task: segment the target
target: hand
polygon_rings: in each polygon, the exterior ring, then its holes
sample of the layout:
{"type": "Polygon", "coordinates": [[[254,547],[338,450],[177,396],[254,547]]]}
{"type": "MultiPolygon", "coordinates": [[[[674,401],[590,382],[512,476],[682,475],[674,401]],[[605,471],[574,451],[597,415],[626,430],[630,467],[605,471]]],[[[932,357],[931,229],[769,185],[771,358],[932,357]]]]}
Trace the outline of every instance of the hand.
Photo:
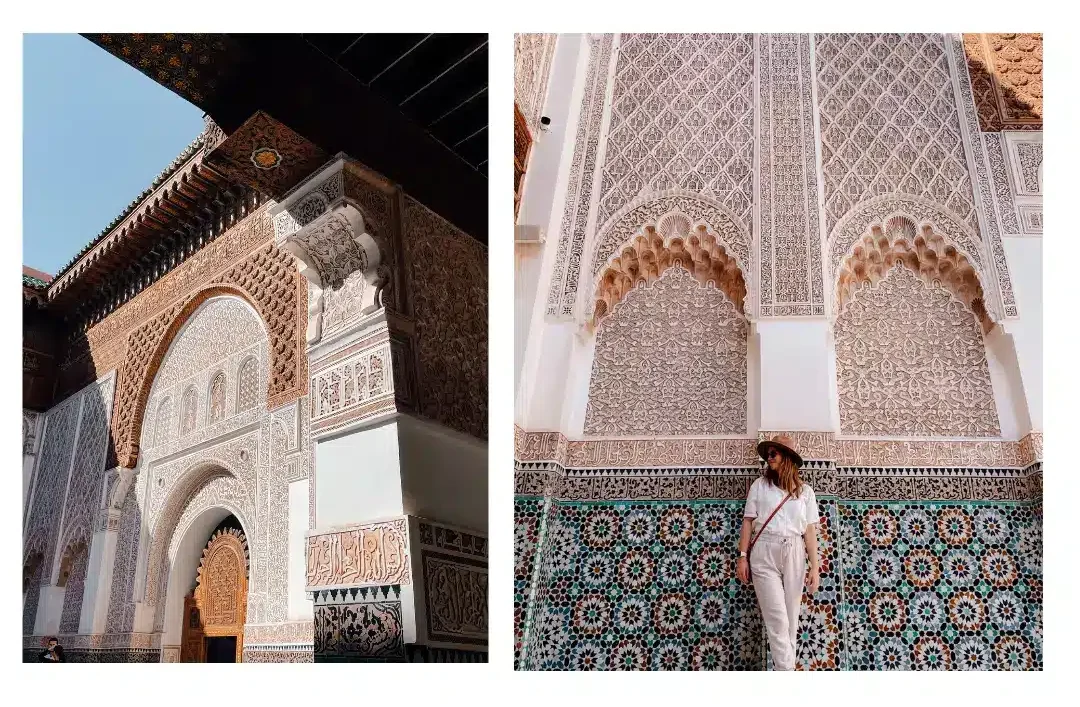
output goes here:
{"type": "Polygon", "coordinates": [[[749,574],[748,559],[744,557],[739,557],[737,561],[736,574],[738,579],[744,584],[749,584],[749,574]]]}
{"type": "Polygon", "coordinates": [[[820,588],[820,577],[819,570],[815,567],[811,567],[808,572],[805,584],[808,594],[813,595],[820,588]]]}

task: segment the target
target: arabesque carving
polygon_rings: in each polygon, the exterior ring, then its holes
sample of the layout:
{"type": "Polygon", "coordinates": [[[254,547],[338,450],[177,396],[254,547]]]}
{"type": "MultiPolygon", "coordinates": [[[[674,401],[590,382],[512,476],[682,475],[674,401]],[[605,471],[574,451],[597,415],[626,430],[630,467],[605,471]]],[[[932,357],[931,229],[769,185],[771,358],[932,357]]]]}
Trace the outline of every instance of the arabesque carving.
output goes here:
{"type": "Polygon", "coordinates": [[[965,255],[926,225],[920,233],[914,223],[906,217],[896,216],[888,220],[883,227],[876,224],[843,261],[839,270],[837,285],[837,305],[840,312],[865,282],[875,285],[886,276],[897,262],[901,263],[928,285],[939,282],[969,308],[980,322],[984,333],[988,333],[994,324],[985,306],[985,297],[978,274],[965,255]]]}
{"type": "Polygon", "coordinates": [[[269,243],[204,287],[178,301],[128,335],[125,359],[118,380],[117,414],[113,418],[113,438],[116,442],[118,463],[123,467],[134,468],[138,460],[141,429],[152,382],[173,339],[190,316],[210,297],[228,294],[239,296],[252,305],[262,318],[269,334],[271,347],[271,373],[268,383],[268,408],[275,409],[306,392],[306,358],[298,328],[302,325],[297,314],[306,310],[306,282],[301,279],[289,255],[269,243]]]}
{"type": "Polygon", "coordinates": [[[834,325],[841,432],[846,435],[873,436],[898,436],[995,437],[1001,434],[983,339],[970,310],[937,282],[927,284],[905,265],[894,264],[876,284],[858,288],[834,325]]]}
{"type": "Polygon", "coordinates": [[[685,267],[672,267],[652,283],[632,289],[598,331],[590,383],[584,430],[589,435],[690,435],[746,433],[747,393],[746,357],[747,322],[733,302],[719,289],[699,283],[685,267]]]}

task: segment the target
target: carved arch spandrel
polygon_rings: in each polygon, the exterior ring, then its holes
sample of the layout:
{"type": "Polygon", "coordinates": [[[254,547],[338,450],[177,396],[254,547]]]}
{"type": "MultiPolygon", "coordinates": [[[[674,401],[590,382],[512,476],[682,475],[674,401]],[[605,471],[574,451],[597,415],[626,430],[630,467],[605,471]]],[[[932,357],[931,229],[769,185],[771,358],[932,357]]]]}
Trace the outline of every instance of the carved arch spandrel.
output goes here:
{"type": "MultiPolygon", "coordinates": [[[[917,230],[929,228],[959,252],[975,270],[984,289],[984,303],[992,318],[996,320],[1003,316],[1000,285],[993,272],[993,259],[988,255],[989,246],[952,211],[928,199],[904,193],[894,193],[871,198],[854,207],[840,219],[829,236],[826,244],[827,282],[835,283],[843,262],[875,227],[885,232],[888,221],[900,216],[917,225],[917,230]]],[[[830,315],[835,316],[837,311],[837,300],[833,298],[830,315]]]]}
{"type": "Polygon", "coordinates": [[[986,301],[979,272],[962,251],[927,224],[918,229],[912,219],[904,216],[894,216],[882,224],[871,225],[869,232],[856,242],[838,267],[836,287],[836,310],[841,313],[856,291],[866,283],[873,285],[883,280],[897,262],[901,263],[927,284],[939,282],[969,309],[979,322],[984,334],[992,329],[994,322],[985,305],[986,301]]]}
{"type": "Polygon", "coordinates": [[[599,272],[593,296],[590,319],[585,323],[590,330],[595,330],[631,290],[641,284],[652,284],[673,265],[679,265],[688,271],[695,280],[703,285],[711,282],[727,296],[744,317],[748,290],[744,275],[738,260],[725,243],[706,223],[694,223],[690,217],[678,211],[663,215],[655,224],[645,224],[615,254],[611,255],[599,272]]]}
{"type": "Polygon", "coordinates": [[[306,326],[307,288],[290,256],[272,244],[260,249],[208,285],[182,301],[178,301],[128,335],[125,362],[118,374],[118,395],[112,430],[118,465],[127,468],[134,468],[137,462],[146,406],[155,376],[173,340],[187,321],[202,303],[214,296],[231,295],[241,297],[257,311],[267,329],[270,345],[270,374],[268,378],[267,407],[272,410],[295,400],[307,392],[307,361],[302,327],[306,326]]]}
{"type": "MultiPolygon", "coordinates": [[[[674,234],[665,232],[660,223],[673,214],[678,214],[690,221],[693,226],[704,225],[728,250],[745,272],[751,271],[750,230],[726,207],[717,201],[683,189],[674,189],[656,193],[637,199],[623,207],[598,229],[594,238],[592,271],[597,274],[608,260],[620,248],[624,238],[621,234],[642,231],[644,225],[653,225],[656,230],[666,237],[674,234]]],[[[668,221],[671,226],[675,226],[677,222],[668,221]]]]}

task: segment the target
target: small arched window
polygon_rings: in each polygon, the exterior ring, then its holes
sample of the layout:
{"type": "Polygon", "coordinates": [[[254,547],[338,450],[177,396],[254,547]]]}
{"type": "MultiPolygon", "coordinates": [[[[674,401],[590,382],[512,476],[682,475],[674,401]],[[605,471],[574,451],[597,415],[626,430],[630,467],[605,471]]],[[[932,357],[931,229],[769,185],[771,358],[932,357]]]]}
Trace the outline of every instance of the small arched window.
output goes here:
{"type": "Polygon", "coordinates": [[[185,392],[182,399],[181,414],[181,420],[180,435],[184,436],[193,432],[196,426],[197,402],[197,395],[194,386],[189,386],[185,392]]]}
{"type": "Polygon", "coordinates": [[[209,391],[209,403],[208,416],[210,424],[216,423],[225,417],[225,396],[226,380],[223,372],[219,372],[214,378],[209,391]]]}
{"type": "Polygon", "coordinates": [[[238,412],[254,408],[257,402],[258,380],[257,361],[256,357],[249,357],[240,366],[238,377],[238,412]]]}
{"type": "Polygon", "coordinates": [[[169,438],[171,419],[171,398],[167,397],[159,403],[155,424],[154,446],[165,444],[169,438]]]}

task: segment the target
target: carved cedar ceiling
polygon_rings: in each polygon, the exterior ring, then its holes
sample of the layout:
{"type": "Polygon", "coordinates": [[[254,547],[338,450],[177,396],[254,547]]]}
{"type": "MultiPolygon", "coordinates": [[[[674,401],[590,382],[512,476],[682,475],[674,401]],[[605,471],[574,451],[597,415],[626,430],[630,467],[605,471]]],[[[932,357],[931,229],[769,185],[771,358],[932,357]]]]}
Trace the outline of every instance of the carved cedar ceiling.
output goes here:
{"type": "Polygon", "coordinates": [[[1042,130],[1043,98],[1043,82],[1042,33],[965,33],[962,38],[981,130],[985,132],[996,132],[1004,130],[1042,130]]]}
{"type": "Polygon", "coordinates": [[[639,286],[649,286],[662,276],[671,266],[678,265],[687,270],[699,284],[711,283],[725,294],[739,313],[743,315],[747,290],[745,280],[737,262],[704,224],[693,229],[688,219],[680,214],[674,214],[660,221],[657,228],[649,224],[624,247],[619,255],[611,260],[601,272],[594,296],[590,325],[594,330],[608,316],[630,291],[639,286]],[[685,235],[663,237],[665,233],[676,233],[685,235]]]}
{"type": "Polygon", "coordinates": [[[965,256],[927,225],[919,233],[914,223],[906,218],[897,216],[889,220],[883,229],[879,226],[873,226],[871,232],[855,245],[852,251],[843,261],[839,269],[837,287],[837,302],[839,311],[843,312],[845,307],[866,283],[874,286],[886,277],[895,264],[901,263],[928,285],[937,282],[943,286],[969,309],[980,323],[983,333],[988,333],[994,324],[985,306],[984,293],[977,272],[965,256]]]}

